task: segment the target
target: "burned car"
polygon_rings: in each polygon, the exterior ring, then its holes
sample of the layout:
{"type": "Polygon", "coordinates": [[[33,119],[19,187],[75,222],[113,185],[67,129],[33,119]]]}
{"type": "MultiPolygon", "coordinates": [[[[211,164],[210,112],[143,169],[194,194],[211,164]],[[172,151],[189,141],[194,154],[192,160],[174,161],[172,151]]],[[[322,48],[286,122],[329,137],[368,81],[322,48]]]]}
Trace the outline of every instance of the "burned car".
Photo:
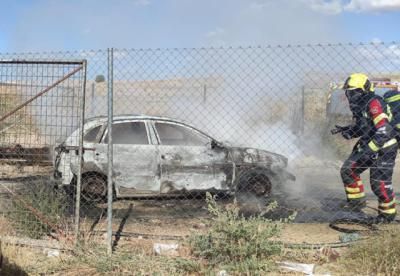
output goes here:
{"type": "MultiPolygon", "coordinates": [[[[289,179],[294,181],[294,176],[287,171],[288,159],[281,155],[259,149],[249,148],[231,147],[219,142],[203,132],[189,125],[169,118],[138,115],[120,115],[114,117],[112,133],[113,155],[113,185],[116,198],[137,197],[150,197],[189,194],[206,191],[233,194],[242,190],[249,191],[259,196],[264,196],[270,193],[273,185],[289,179]]],[[[96,117],[85,121],[83,132],[82,194],[85,200],[94,201],[104,200],[107,192],[107,149],[108,141],[106,117],[96,117]]],[[[78,154],[77,145],[79,130],[77,130],[60,145],[56,147],[54,177],[59,180],[59,185],[66,187],[76,186],[76,178],[78,171],[78,154]]]]}

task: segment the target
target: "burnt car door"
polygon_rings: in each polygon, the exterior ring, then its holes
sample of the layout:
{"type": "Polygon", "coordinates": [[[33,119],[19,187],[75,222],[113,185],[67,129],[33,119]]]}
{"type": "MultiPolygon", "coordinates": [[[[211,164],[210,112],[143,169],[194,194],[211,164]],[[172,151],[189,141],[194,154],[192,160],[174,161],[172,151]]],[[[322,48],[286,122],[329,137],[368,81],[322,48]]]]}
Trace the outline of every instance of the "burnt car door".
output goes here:
{"type": "Polygon", "coordinates": [[[226,153],[223,149],[217,150],[211,148],[212,138],[207,136],[193,128],[182,124],[166,121],[154,121],[153,125],[159,144],[159,153],[161,172],[161,183],[160,190],[161,194],[173,194],[183,192],[213,190],[228,190],[227,182],[226,159],[226,153]]]}
{"type": "MultiPolygon", "coordinates": [[[[113,129],[112,140],[113,146],[113,165],[114,183],[116,191],[118,197],[152,195],[159,194],[160,188],[159,175],[158,156],[157,147],[150,143],[147,126],[145,121],[132,121],[127,121],[113,122],[113,129]]],[[[106,134],[102,143],[106,147],[108,142],[106,134]]]]}

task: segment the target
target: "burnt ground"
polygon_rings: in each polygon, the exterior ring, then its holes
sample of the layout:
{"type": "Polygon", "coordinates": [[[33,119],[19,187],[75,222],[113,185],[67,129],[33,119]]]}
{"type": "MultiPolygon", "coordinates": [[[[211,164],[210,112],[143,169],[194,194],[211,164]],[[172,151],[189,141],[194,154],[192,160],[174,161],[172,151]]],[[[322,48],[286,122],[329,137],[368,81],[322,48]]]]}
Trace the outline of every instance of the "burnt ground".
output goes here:
{"type": "MultiPolygon", "coordinates": [[[[345,203],[345,197],[343,189],[338,173],[338,169],[332,166],[328,168],[322,164],[320,168],[316,167],[298,168],[298,180],[276,190],[269,201],[277,201],[278,207],[271,212],[265,214],[265,217],[276,220],[283,219],[296,212],[295,223],[286,225],[282,234],[282,239],[288,242],[297,243],[325,243],[338,242],[341,233],[329,228],[328,223],[337,218],[354,216],[354,214],[343,211],[341,205],[345,203]]],[[[204,230],[212,223],[204,198],[186,198],[135,200],[119,200],[114,203],[113,215],[113,230],[122,236],[126,233],[135,237],[146,237],[150,239],[167,239],[171,237],[180,236],[204,230]]],[[[87,218],[91,218],[86,227],[92,229],[102,231],[106,229],[106,207],[105,204],[83,209],[83,215],[87,218]]],[[[260,202],[256,201],[241,205],[243,214],[248,215],[258,214],[265,209],[260,209],[260,202]]],[[[377,204],[375,196],[371,192],[367,181],[366,189],[368,196],[368,207],[364,212],[375,217],[377,204]]],[[[234,198],[219,198],[218,203],[223,206],[231,205],[234,198]]],[[[400,193],[399,182],[396,180],[397,191],[400,193]]],[[[399,173],[395,178],[399,179],[399,173]]],[[[368,175],[363,178],[367,179],[368,175]]]]}
{"type": "MultiPolygon", "coordinates": [[[[303,168],[297,169],[297,181],[289,183],[278,189],[273,189],[273,194],[269,197],[267,202],[277,201],[278,207],[271,212],[266,213],[266,218],[277,219],[281,219],[286,218],[295,212],[297,213],[294,222],[302,223],[329,222],[336,217],[343,214],[343,210],[341,207],[345,202],[345,196],[337,168],[324,168],[320,170],[314,167],[312,168],[303,168]]],[[[207,207],[205,201],[205,197],[185,197],[177,198],[118,200],[114,203],[114,214],[115,218],[123,218],[128,210],[130,210],[130,219],[141,218],[157,218],[166,217],[185,218],[208,217],[207,207]]],[[[246,215],[256,214],[264,209],[260,207],[263,203],[251,197],[240,199],[249,201],[241,205],[243,213],[246,215]]],[[[86,205],[83,211],[83,215],[89,217],[95,217],[102,212],[102,209],[106,208],[106,204],[101,204],[96,206],[91,206],[86,205]]],[[[368,175],[365,175],[366,190],[371,212],[373,213],[373,209],[377,204],[375,196],[371,192],[368,182],[368,175]]],[[[233,203],[234,198],[221,196],[217,197],[218,204],[225,205],[233,203]]],[[[399,174],[397,174],[395,180],[395,188],[400,196],[399,174]]]]}

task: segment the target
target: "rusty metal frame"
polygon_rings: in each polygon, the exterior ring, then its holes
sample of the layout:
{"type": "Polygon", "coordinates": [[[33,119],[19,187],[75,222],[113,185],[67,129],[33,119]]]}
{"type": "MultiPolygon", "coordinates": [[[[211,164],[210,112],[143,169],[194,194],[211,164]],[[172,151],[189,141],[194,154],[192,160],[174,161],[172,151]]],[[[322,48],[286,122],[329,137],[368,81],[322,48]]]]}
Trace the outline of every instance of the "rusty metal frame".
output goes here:
{"type": "MultiPolygon", "coordinates": [[[[41,91],[0,118],[0,123],[27,105],[48,92],[83,69],[84,75],[82,87],[83,93],[81,105],[81,115],[80,128],[83,130],[85,101],[87,60],[71,61],[58,61],[52,60],[48,61],[40,60],[0,60],[0,65],[5,64],[38,64],[61,65],[79,65],[79,66],[41,91]]],[[[18,195],[11,190],[0,183],[8,192],[24,205],[27,209],[31,211],[35,217],[51,229],[56,232],[57,236],[56,235],[57,240],[61,236],[65,237],[71,242],[70,238],[66,236],[64,232],[56,225],[47,220],[43,214],[25,201],[18,195]]],[[[80,190],[77,189],[77,195],[76,208],[77,208],[75,216],[75,243],[77,242],[79,227],[80,190]]],[[[79,162],[80,168],[83,152],[83,131],[81,132],[79,142],[79,162]]],[[[80,186],[81,178],[81,174],[78,177],[78,186],[80,186]]]]}
{"type": "Polygon", "coordinates": [[[6,61],[4,60],[0,60],[0,64],[48,64],[71,65],[80,65],[80,66],[72,71],[43,90],[17,107],[0,118],[0,122],[4,121],[6,119],[17,112],[18,111],[46,93],[81,70],[83,70],[85,66],[85,61],[79,61],[81,62],[73,61],[70,62],[66,61],[36,61],[14,60],[6,61]]]}

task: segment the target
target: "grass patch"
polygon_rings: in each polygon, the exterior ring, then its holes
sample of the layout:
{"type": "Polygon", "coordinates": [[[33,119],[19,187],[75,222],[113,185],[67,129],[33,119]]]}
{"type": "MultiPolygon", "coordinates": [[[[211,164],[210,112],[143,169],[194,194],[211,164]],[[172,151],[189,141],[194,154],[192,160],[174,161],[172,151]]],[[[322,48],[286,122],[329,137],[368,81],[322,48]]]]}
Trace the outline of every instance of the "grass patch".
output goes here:
{"type": "MultiPolygon", "coordinates": [[[[197,260],[193,260],[189,258],[160,256],[153,255],[148,247],[139,244],[125,243],[120,245],[117,250],[110,256],[108,256],[105,244],[103,239],[98,237],[92,237],[90,241],[78,245],[73,251],[61,252],[60,256],[56,257],[47,257],[46,251],[38,248],[24,247],[11,245],[3,246],[3,254],[10,262],[8,270],[18,268],[30,275],[136,275],[199,275],[198,272],[204,270],[203,265],[197,260]]],[[[12,275],[20,275],[18,274],[9,274],[12,275]]]]}
{"type": "MultiPolygon", "coordinates": [[[[265,275],[271,273],[278,273],[279,269],[274,261],[296,259],[300,257],[287,251],[278,239],[285,221],[272,221],[259,216],[255,216],[248,218],[241,216],[237,204],[232,204],[221,208],[209,193],[206,197],[209,211],[212,215],[212,221],[207,223],[210,227],[203,230],[199,230],[184,242],[180,244],[178,257],[166,256],[158,256],[153,253],[153,240],[127,238],[126,240],[121,240],[112,256],[108,256],[103,236],[92,235],[90,231],[85,232],[80,242],[74,250],[62,253],[59,257],[50,258],[40,251],[26,255],[32,250],[27,248],[9,256],[16,259],[15,264],[21,267],[29,274],[38,275],[76,275],[80,274],[95,275],[216,275],[223,270],[230,275],[265,275]],[[198,231],[204,232],[199,234],[198,231]]],[[[274,209],[277,204],[271,204],[267,209],[274,209]]],[[[307,257],[302,255],[301,259],[307,257]]]]}
{"type": "Polygon", "coordinates": [[[42,271],[47,271],[46,267],[53,264],[59,261],[55,258],[48,258],[44,253],[43,255],[42,249],[29,247],[12,245],[3,243],[1,247],[1,251],[3,258],[3,266],[0,271],[0,275],[38,275],[42,271]]]}
{"type": "Polygon", "coordinates": [[[59,259],[59,262],[48,265],[45,270],[35,272],[58,275],[76,275],[84,273],[91,275],[187,275],[191,273],[196,273],[203,270],[202,264],[196,260],[187,259],[179,257],[174,258],[165,256],[156,256],[147,252],[147,250],[139,246],[134,246],[127,244],[122,245],[110,256],[107,255],[106,246],[101,242],[95,242],[93,241],[76,249],[73,255],[65,256],[59,259]]]}
{"type": "Polygon", "coordinates": [[[52,230],[47,223],[34,214],[27,206],[34,208],[37,212],[53,225],[63,228],[65,228],[66,213],[71,202],[69,202],[68,197],[63,191],[54,189],[49,183],[39,181],[38,183],[29,183],[29,188],[18,192],[19,196],[18,197],[12,196],[13,201],[12,206],[8,214],[9,219],[17,231],[30,238],[38,239],[51,232],[52,230]]]}
{"type": "Polygon", "coordinates": [[[396,230],[382,232],[380,235],[354,245],[343,256],[337,266],[340,270],[340,272],[345,272],[352,275],[400,275],[400,265],[398,260],[400,259],[400,233],[396,230]]]}
{"type": "MultiPolygon", "coordinates": [[[[207,194],[206,198],[209,212],[214,216],[209,230],[203,234],[195,234],[181,245],[182,250],[186,250],[185,254],[180,253],[179,257],[161,256],[154,255],[151,248],[154,242],[143,240],[135,244],[125,242],[120,245],[110,258],[106,253],[106,248],[103,241],[97,240],[94,236],[90,239],[83,239],[80,245],[74,251],[74,255],[63,259],[59,264],[47,269],[46,273],[64,273],[72,269],[77,273],[85,272],[94,275],[107,275],[111,274],[124,275],[215,275],[219,271],[224,270],[233,275],[245,273],[250,274],[263,274],[276,270],[275,261],[280,259],[283,249],[282,243],[276,240],[280,233],[283,221],[274,222],[259,216],[245,218],[240,215],[238,206],[234,204],[224,209],[218,205],[211,195],[207,194]]],[[[276,205],[271,205],[268,209],[273,209],[276,205]]]]}

